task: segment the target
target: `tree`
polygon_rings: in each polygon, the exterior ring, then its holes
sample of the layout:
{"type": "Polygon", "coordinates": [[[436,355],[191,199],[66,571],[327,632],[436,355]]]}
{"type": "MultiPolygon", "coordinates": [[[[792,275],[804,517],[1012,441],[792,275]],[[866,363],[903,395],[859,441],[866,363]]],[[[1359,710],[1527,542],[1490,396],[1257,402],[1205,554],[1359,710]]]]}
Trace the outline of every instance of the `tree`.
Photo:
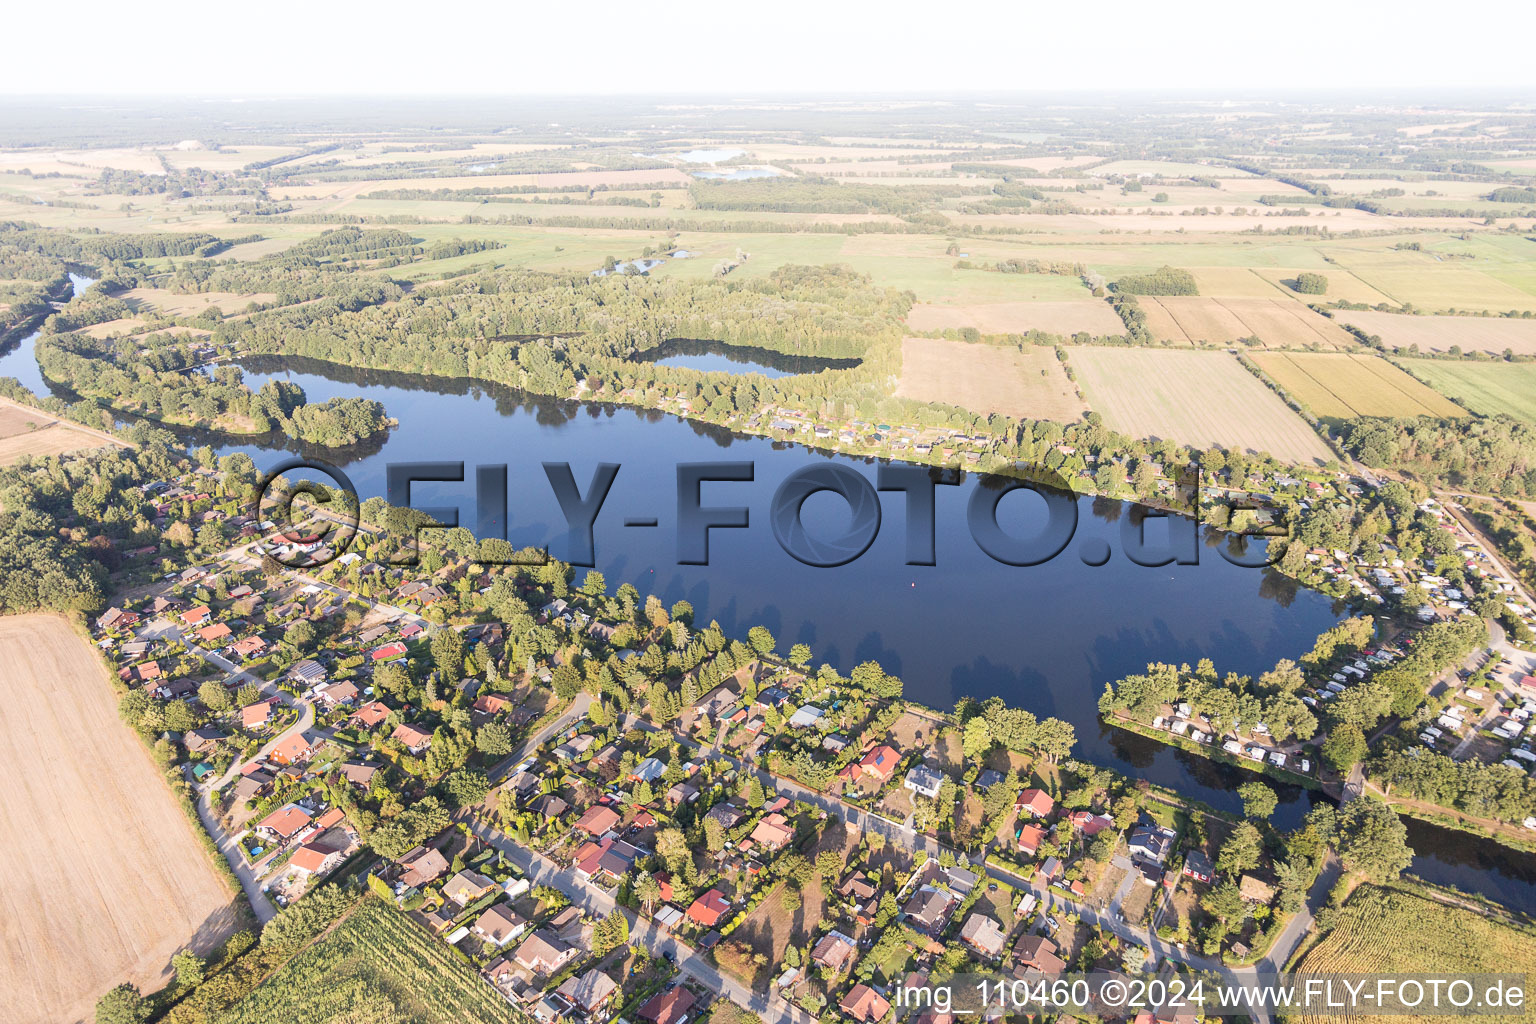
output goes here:
{"type": "Polygon", "coordinates": [[[717,853],[723,849],[726,838],[724,826],[715,818],[706,818],[704,824],[704,832],[707,849],[712,853],[717,853]]]}
{"type": "Polygon", "coordinates": [[[745,795],[748,805],[754,809],[762,807],[766,801],[764,788],[760,780],[754,776],[748,782],[745,795]]]}
{"type": "Polygon", "coordinates": [[[1346,773],[1366,756],[1368,750],[1364,733],[1358,725],[1346,724],[1335,725],[1323,744],[1321,750],[1322,757],[1334,770],[1342,774],[1346,773]]]}
{"type": "Polygon", "coordinates": [[[1245,816],[1254,819],[1268,819],[1275,811],[1278,801],[1274,790],[1260,781],[1255,780],[1245,783],[1239,787],[1239,794],[1243,802],[1245,816]]]}
{"type": "Polygon", "coordinates": [[[151,1010],[135,985],[124,983],[109,991],[98,1000],[95,1010],[95,1024],[143,1024],[149,1019],[151,1010]]]}
{"type": "Polygon", "coordinates": [[[214,713],[223,713],[232,709],[234,701],[226,687],[216,680],[208,680],[199,685],[198,696],[202,704],[214,713]]]}
{"type": "Polygon", "coordinates": [[[748,632],[749,643],[759,656],[765,657],[772,654],[776,645],[776,641],[771,632],[764,626],[758,625],[750,628],[748,632]]]}
{"type": "Polygon", "coordinates": [[[187,987],[195,987],[203,982],[205,975],[205,966],[203,960],[196,954],[190,950],[183,950],[174,955],[171,962],[178,984],[187,987]]]}
{"type": "Polygon", "coordinates": [[[455,808],[462,808],[476,804],[482,801],[489,791],[490,785],[487,776],[479,771],[469,770],[460,770],[447,775],[443,782],[443,789],[455,808]]]}
{"type": "Polygon", "coordinates": [[[1238,873],[1249,870],[1258,864],[1262,848],[1262,838],[1257,828],[1250,822],[1245,821],[1235,827],[1225,843],[1221,846],[1216,864],[1217,868],[1225,874],[1238,873]]]}
{"type": "Polygon", "coordinates": [[[803,904],[803,897],[800,889],[795,885],[786,881],[780,899],[783,909],[792,913],[800,909],[803,904]]]}
{"type": "Polygon", "coordinates": [[[248,683],[241,686],[237,692],[236,703],[241,707],[247,707],[256,703],[262,699],[262,693],[260,687],[254,683],[248,683]]]}
{"type": "Polygon", "coordinates": [[[600,957],[628,942],[629,936],[628,921],[622,910],[616,907],[610,914],[598,922],[593,931],[591,942],[593,953],[600,957]]]}
{"type": "Polygon", "coordinates": [[[660,885],[656,878],[650,872],[643,872],[637,878],[635,888],[635,895],[642,903],[645,909],[649,913],[656,902],[662,898],[660,885]]]}
{"type": "Polygon", "coordinates": [[[506,725],[492,721],[482,726],[476,735],[476,746],[481,752],[494,757],[504,756],[511,753],[513,748],[509,729],[506,725]]]}
{"type": "Polygon", "coordinates": [[[1415,852],[1408,846],[1406,826],[1389,807],[1374,798],[1366,797],[1350,801],[1338,814],[1338,852],[1347,869],[1357,871],[1377,883],[1397,878],[1411,863],[1415,852]]]}
{"type": "Polygon", "coordinates": [[[304,652],[310,649],[316,640],[316,631],[314,625],[306,620],[300,619],[287,627],[284,634],[284,640],[297,651],[304,652]]]}
{"type": "Polygon", "coordinates": [[[456,681],[463,675],[464,649],[463,638],[457,630],[450,628],[442,628],[433,633],[430,643],[430,650],[433,661],[439,672],[447,681],[456,681]]]}
{"type": "Polygon", "coordinates": [[[1235,882],[1228,880],[1214,887],[1201,898],[1201,906],[1209,913],[1220,921],[1227,930],[1246,916],[1247,906],[1240,893],[1239,887],[1235,882]]]}
{"type": "Polygon", "coordinates": [[[806,644],[800,643],[792,646],[788,656],[789,663],[798,668],[803,668],[810,662],[812,654],[810,649],[806,644]]]}
{"type": "Polygon", "coordinates": [[[993,738],[985,717],[977,716],[967,721],[963,729],[962,750],[963,756],[968,760],[975,760],[980,758],[990,750],[993,744],[993,738]]]}

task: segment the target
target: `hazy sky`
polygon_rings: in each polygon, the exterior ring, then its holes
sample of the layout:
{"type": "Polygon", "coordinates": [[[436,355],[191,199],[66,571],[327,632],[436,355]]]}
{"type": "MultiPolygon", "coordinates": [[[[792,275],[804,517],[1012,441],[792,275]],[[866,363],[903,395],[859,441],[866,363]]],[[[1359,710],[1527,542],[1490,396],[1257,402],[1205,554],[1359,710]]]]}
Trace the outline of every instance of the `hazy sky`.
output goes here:
{"type": "Polygon", "coordinates": [[[1519,33],[1507,49],[1499,41],[1500,26],[1535,25],[1529,0],[1454,8],[1441,3],[1294,0],[1280,5],[1226,2],[978,2],[857,3],[835,0],[658,0],[471,3],[464,0],[359,3],[146,5],[79,0],[62,8],[33,1],[12,5],[5,14],[6,54],[0,65],[0,93],[421,93],[741,93],[1143,89],[1155,92],[1194,89],[1219,95],[1345,87],[1528,87],[1536,102],[1536,73],[1519,33]]]}

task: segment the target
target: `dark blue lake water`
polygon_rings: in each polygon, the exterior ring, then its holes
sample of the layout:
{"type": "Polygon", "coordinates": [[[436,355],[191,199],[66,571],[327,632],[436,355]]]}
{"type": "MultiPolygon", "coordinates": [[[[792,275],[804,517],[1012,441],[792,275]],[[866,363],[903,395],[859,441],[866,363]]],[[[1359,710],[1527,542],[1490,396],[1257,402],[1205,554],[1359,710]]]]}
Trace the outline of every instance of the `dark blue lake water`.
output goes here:
{"type": "MultiPolygon", "coordinates": [[[[766,516],[777,484],[798,468],[835,461],[875,480],[875,462],[730,433],[658,412],[547,400],[455,382],[371,373],[297,360],[287,371],[252,360],[246,380],[253,388],[276,376],[299,383],[312,401],[357,394],[380,400],[400,425],[385,438],[348,453],[310,452],[344,467],[363,498],[384,493],[388,462],[448,460],[466,462],[466,484],[424,483],[412,489],[416,504],[458,506],[461,524],[475,525],[474,465],[507,463],[512,543],[548,545],[557,558],[567,555],[564,521],[540,463],[568,462],[583,494],[599,461],[622,465],[595,528],[596,562],[611,587],[628,580],[642,592],[692,602],[699,622],[714,620],[735,636],[760,623],[772,630],[782,650],[799,641],[844,671],[871,657],[904,679],[908,697],[947,709],[961,696],[990,697],[1074,723],[1079,740],[1076,756],[1141,776],[1229,812],[1241,809],[1234,789],[1253,775],[1100,724],[1095,703],[1105,683],[1157,661],[1192,662],[1209,656],[1220,670],[1256,673],[1302,652],[1339,616],[1329,599],[1266,571],[1235,567],[1218,555],[1219,536],[1205,536],[1199,566],[1142,567],[1124,558],[1120,530],[1133,507],[1103,499],[1079,498],[1079,531],[1066,552],[1047,564],[1023,569],[997,563],[979,549],[966,528],[966,506],[979,478],[937,488],[937,565],[904,565],[906,518],[901,494],[884,494],[882,528],[866,554],[848,565],[827,569],[805,566],[780,549],[766,516]],[[754,481],[706,483],[701,494],[705,506],[748,506],[750,528],[711,531],[708,566],[676,565],[676,463],[697,461],[751,461],[754,481]],[[1104,541],[1114,553],[1103,567],[1089,567],[1077,555],[1083,538],[1104,541]],[[625,527],[626,517],[655,517],[657,528],[625,527]]],[[[1536,858],[1429,826],[1414,825],[1418,874],[1488,895],[1536,912],[1536,858]]],[[[1008,531],[1027,537],[1044,521],[1040,498],[1023,491],[1002,498],[999,520],[1008,531]]],[[[805,523],[813,533],[835,534],[850,520],[842,501],[824,493],[805,502],[805,523]]],[[[1315,796],[1281,786],[1277,825],[1294,826],[1315,796]]],[[[247,451],[263,469],[286,453],[258,444],[220,443],[220,452],[247,451]]],[[[1146,526],[1152,543],[1164,535],[1158,519],[1146,526]]]]}

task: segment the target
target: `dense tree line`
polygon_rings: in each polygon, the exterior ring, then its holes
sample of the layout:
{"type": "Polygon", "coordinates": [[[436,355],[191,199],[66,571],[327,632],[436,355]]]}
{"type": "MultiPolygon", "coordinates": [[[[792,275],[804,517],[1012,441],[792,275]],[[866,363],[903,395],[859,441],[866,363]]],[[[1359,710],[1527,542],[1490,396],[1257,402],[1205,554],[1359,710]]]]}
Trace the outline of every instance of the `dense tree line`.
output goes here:
{"type": "Polygon", "coordinates": [[[1368,467],[1401,467],[1431,482],[1506,497],[1536,496],[1536,427],[1506,416],[1484,418],[1436,419],[1393,419],[1359,418],[1342,424],[1342,442],[1348,451],[1368,467]]]}
{"type": "Polygon", "coordinates": [[[1536,813],[1536,784],[1520,769],[1501,764],[1491,764],[1475,758],[1458,762],[1450,757],[1423,747],[1392,749],[1368,760],[1366,767],[1369,778],[1387,793],[1458,810],[1478,818],[1518,822],[1536,813]]]}
{"type": "Polygon", "coordinates": [[[1165,266],[1147,274],[1126,275],[1113,282],[1111,286],[1116,292],[1155,296],[1194,296],[1199,294],[1197,284],[1192,274],[1184,269],[1165,266]]]}

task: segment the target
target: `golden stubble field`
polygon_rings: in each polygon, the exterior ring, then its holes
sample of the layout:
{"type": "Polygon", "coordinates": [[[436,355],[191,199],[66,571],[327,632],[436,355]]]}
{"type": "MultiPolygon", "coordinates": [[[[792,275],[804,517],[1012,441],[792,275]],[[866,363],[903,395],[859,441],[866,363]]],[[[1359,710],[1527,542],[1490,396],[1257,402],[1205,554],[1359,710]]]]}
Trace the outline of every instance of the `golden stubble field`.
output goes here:
{"type": "Polygon", "coordinates": [[[0,398],[0,466],[11,465],[27,455],[45,456],[120,443],[109,435],[58,419],[44,412],[0,398]]]}
{"type": "Polygon", "coordinates": [[[95,655],[64,619],[49,615],[0,617],[0,663],[6,688],[0,706],[0,776],[6,783],[0,802],[0,859],[6,873],[0,894],[0,1024],[69,1024],[90,1020],[97,997],[125,980],[153,990],[169,977],[170,956],[188,945],[205,953],[227,935],[237,919],[232,897],[137,738],[118,721],[110,682],[95,655]]]}
{"type": "Polygon", "coordinates": [[[1216,446],[1266,452],[1283,461],[1321,464],[1335,457],[1319,436],[1273,392],[1240,365],[1235,356],[1223,352],[1135,348],[1075,347],[1066,350],[1088,402],[1111,428],[1132,437],[1165,439],[1202,448],[1216,446]]]}
{"type": "Polygon", "coordinates": [[[908,324],[915,330],[940,330],[972,327],[984,334],[1023,334],[1032,329],[1067,336],[1080,332],[1101,336],[1124,335],[1125,325],[1107,303],[1095,298],[1063,301],[1033,301],[956,304],[919,303],[914,306],[908,316],[908,324]]]}
{"type": "Polygon", "coordinates": [[[1385,345],[1404,348],[1415,345],[1423,352],[1445,353],[1454,345],[1465,351],[1481,351],[1492,354],[1502,354],[1507,348],[1517,355],[1536,355],[1536,319],[1493,317],[1413,315],[1382,312],[1341,310],[1335,314],[1338,319],[1372,335],[1379,336],[1385,345]]]}
{"type": "Polygon", "coordinates": [[[981,414],[997,413],[1019,418],[1047,419],[1066,423],[1077,422],[1087,409],[1051,347],[1029,347],[1021,351],[1013,348],[936,339],[910,338],[903,341],[902,375],[895,395],[919,401],[950,404],[981,414]]]}

